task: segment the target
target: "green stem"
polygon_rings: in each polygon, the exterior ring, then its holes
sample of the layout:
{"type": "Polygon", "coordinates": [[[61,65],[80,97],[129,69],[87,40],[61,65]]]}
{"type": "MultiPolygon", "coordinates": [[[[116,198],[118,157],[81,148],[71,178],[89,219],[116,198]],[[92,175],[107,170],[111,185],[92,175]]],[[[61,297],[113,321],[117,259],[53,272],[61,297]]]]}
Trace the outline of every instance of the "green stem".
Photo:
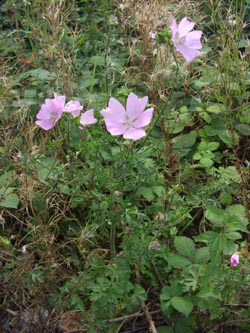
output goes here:
{"type": "Polygon", "coordinates": [[[96,63],[94,63],[93,71],[92,72],[91,79],[90,94],[94,93],[93,92],[94,84],[94,80],[96,71],[96,67],[97,67],[96,63]]]}
{"type": "Polygon", "coordinates": [[[174,87],[172,86],[169,94],[167,98],[167,99],[162,107],[159,112],[156,118],[152,123],[147,133],[147,134],[144,139],[140,145],[135,151],[136,154],[142,147],[143,147],[145,143],[148,138],[149,134],[152,132],[153,128],[158,121],[162,115],[167,105],[168,104],[173,91],[173,89],[174,87]]]}
{"type": "Polygon", "coordinates": [[[107,101],[108,101],[110,96],[109,95],[109,88],[108,71],[108,58],[109,48],[111,36],[111,27],[109,24],[108,36],[106,45],[105,56],[105,89],[107,97],[107,101]]]}
{"type": "Polygon", "coordinates": [[[115,239],[116,235],[116,223],[117,222],[113,221],[112,222],[110,233],[110,244],[111,256],[114,257],[115,257],[116,253],[115,239]]]}
{"type": "MultiPolygon", "coordinates": [[[[153,123],[152,123],[146,136],[139,147],[136,149],[135,153],[137,153],[144,145],[155,124],[156,124],[162,115],[165,109],[168,104],[173,91],[175,87],[175,84],[173,84],[170,90],[170,92],[167,98],[167,99],[162,107],[159,112],[157,117],[153,123]]],[[[170,48],[171,52],[173,55],[176,65],[176,75],[178,78],[179,74],[179,67],[175,52],[174,47],[173,45],[170,45],[170,48]]],[[[176,79],[175,82],[176,84],[176,79]]]]}

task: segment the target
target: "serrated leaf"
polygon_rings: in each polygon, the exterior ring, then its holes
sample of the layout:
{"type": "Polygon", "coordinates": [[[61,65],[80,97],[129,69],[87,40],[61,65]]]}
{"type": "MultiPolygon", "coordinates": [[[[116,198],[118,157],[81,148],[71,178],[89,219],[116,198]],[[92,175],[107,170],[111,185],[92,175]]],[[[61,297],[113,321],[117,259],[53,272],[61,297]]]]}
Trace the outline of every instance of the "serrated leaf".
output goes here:
{"type": "Polygon", "coordinates": [[[208,114],[210,113],[204,112],[200,112],[199,115],[202,119],[206,121],[206,123],[209,123],[207,124],[211,123],[212,119],[212,117],[208,114]]]}
{"type": "Polygon", "coordinates": [[[222,167],[219,167],[219,171],[221,179],[228,184],[232,181],[238,183],[242,182],[241,181],[241,178],[238,171],[237,170],[235,166],[230,166],[226,168],[222,167]]]}
{"type": "Polygon", "coordinates": [[[221,297],[217,294],[216,294],[212,291],[210,285],[207,289],[205,288],[202,289],[197,295],[198,297],[206,299],[211,298],[213,298],[221,300],[221,297]]]}
{"type": "Polygon", "coordinates": [[[218,114],[221,113],[221,112],[226,110],[226,106],[225,108],[224,104],[212,104],[214,105],[209,105],[206,109],[207,112],[218,114]]]}
{"type": "Polygon", "coordinates": [[[223,131],[218,134],[219,138],[227,145],[230,147],[232,147],[232,145],[237,143],[239,138],[238,139],[238,135],[235,133],[234,133],[232,138],[232,134],[228,131],[223,131]]]}
{"type": "Polygon", "coordinates": [[[187,148],[192,147],[195,143],[197,138],[197,134],[193,131],[187,134],[183,134],[173,139],[173,148],[176,149],[187,148]]]}
{"type": "Polygon", "coordinates": [[[222,227],[225,219],[225,211],[222,210],[217,207],[213,206],[209,207],[208,206],[205,212],[205,218],[210,222],[217,227],[222,227]]]}
{"type": "Polygon", "coordinates": [[[150,202],[151,201],[155,198],[155,194],[154,193],[153,188],[147,187],[140,187],[138,190],[139,194],[143,196],[146,200],[150,202]]]}
{"type": "Polygon", "coordinates": [[[171,305],[178,311],[182,313],[187,317],[188,317],[191,312],[193,308],[193,304],[190,300],[185,297],[173,297],[171,300],[171,305]]]}
{"type": "Polygon", "coordinates": [[[170,286],[164,286],[162,289],[160,297],[161,300],[170,300],[170,298],[174,296],[178,296],[182,294],[182,288],[178,281],[174,281],[176,280],[172,281],[170,286]]]}
{"type": "Polygon", "coordinates": [[[198,249],[197,249],[193,260],[195,264],[201,264],[205,263],[209,261],[211,257],[210,256],[210,252],[209,247],[203,247],[198,249]]]}
{"type": "Polygon", "coordinates": [[[231,194],[226,192],[227,193],[221,193],[219,198],[219,202],[222,204],[227,206],[231,204],[233,200],[232,196],[231,194]]]}
{"type": "Polygon", "coordinates": [[[208,231],[203,233],[202,233],[194,237],[195,241],[198,242],[210,243],[216,238],[218,234],[212,231],[208,231]]]}
{"type": "Polygon", "coordinates": [[[175,268],[182,268],[186,267],[186,266],[191,264],[191,262],[186,258],[181,256],[175,255],[168,257],[167,260],[170,266],[174,267],[175,268]]]}
{"type": "Polygon", "coordinates": [[[209,168],[214,164],[213,160],[212,160],[209,158],[201,158],[199,162],[199,163],[202,167],[209,168]]]}
{"type": "Polygon", "coordinates": [[[170,300],[170,299],[172,295],[172,294],[171,290],[169,286],[164,286],[162,289],[160,297],[161,302],[162,301],[166,301],[170,300]]]}
{"type": "Polygon", "coordinates": [[[174,311],[173,310],[173,309],[171,305],[171,301],[170,300],[168,301],[162,301],[161,304],[161,308],[163,313],[165,314],[169,314],[174,311]]]}
{"type": "Polygon", "coordinates": [[[96,55],[98,56],[93,56],[89,59],[89,63],[99,66],[103,66],[105,64],[105,60],[104,56],[100,56],[96,55]]]}
{"type": "Polygon", "coordinates": [[[184,236],[177,236],[174,241],[174,245],[176,249],[179,254],[186,257],[190,257],[194,255],[195,251],[195,245],[192,239],[189,238],[184,236]]]}
{"type": "Polygon", "coordinates": [[[245,210],[244,206],[239,204],[234,204],[236,205],[233,205],[229,207],[227,207],[226,211],[230,213],[230,215],[234,215],[239,217],[242,218],[242,216],[245,220],[245,210]]]}
{"type": "Polygon", "coordinates": [[[227,232],[240,231],[246,232],[247,231],[247,227],[248,221],[246,217],[245,216],[245,210],[244,206],[237,204],[236,205],[232,205],[226,208],[227,219],[226,230],[227,232]]]}
{"type": "Polygon", "coordinates": [[[217,236],[211,243],[209,247],[210,248],[211,258],[213,260],[218,260],[223,249],[226,245],[227,241],[226,236],[223,234],[217,234],[217,236]]]}
{"type": "Polygon", "coordinates": [[[228,239],[233,240],[237,240],[242,238],[241,234],[238,232],[232,232],[234,231],[226,233],[227,240],[228,239]]]}

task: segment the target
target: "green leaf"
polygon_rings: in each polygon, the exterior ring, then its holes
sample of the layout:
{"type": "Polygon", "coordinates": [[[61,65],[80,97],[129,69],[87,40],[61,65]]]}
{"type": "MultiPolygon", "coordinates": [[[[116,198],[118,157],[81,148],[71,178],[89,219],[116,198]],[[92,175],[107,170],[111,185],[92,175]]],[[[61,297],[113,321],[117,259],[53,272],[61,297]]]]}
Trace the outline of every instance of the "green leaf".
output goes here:
{"type": "Polygon", "coordinates": [[[153,186],[152,188],[154,193],[155,193],[157,197],[161,197],[164,196],[165,192],[165,187],[163,186],[153,186]]]}
{"type": "Polygon", "coordinates": [[[212,82],[208,79],[204,77],[200,77],[202,78],[194,79],[192,81],[192,85],[195,90],[199,90],[205,87],[210,85],[211,83],[212,82]]]}
{"type": "Polygon", "coordinates": [[[226,184],[230,184],[232,182],[238,183],[238,185],[241,181],[241,178],[235,166],[229,166],[225,168],[220,166],[218,170],[221,178],[226,184]]]}
{"type": "MultiPolygon", "coordinates": [[[[0,176],[0,188],[4,187],[4,186],[8,187],[8,186],[13,180],[15,176],[14,172],[10,171],[6,172],[0,176]]],[[[3,190],[2,188],[1,190],[3,190]]]]}
{"type": "Polygon", "coordinates": [[[171,300],[171,305],[178,311],[182,313],[187,317],[188,317],[191,312],[193,308],[193,304],[190,300],[185,297],[173,297],[171,300]]]}
{"type": "Polygon", "coordinates": [[[209,113],[205,112],[200,112],[199,115],[202,119],[206,121],[206,123],[209,123],[207,124],[211,123],[212,119],[212,118],[209,113]]]}
{"type": "Polygon", "coordinates": [[[1,207],[10,208],[14,208],[14,209],[18,208],[19,201],[20,201],[18,196],[17,195],[12,193],[13,194],[8,194],[3,198],[1,199],[0,204],[1,207]]]}
{"type": "Polygon", "coordinates": [[[44,69],[39,68],[37,69],[31,70],[23,74],[24,75],[26,75],[26,77],[30,76],[36,79],[43,81],[49,81],[52,77],[56,77],[55,76],[54,72],[53,74],[48,71],[44,69]]]}
{"type": "Polygon", "coordinates": [[[231,240],[235,240],[242,239],[242,237],[240,233],[238,232],[232,232],[234,231],[226,233],[226,238],[231,240]]]}
{"type": "Polygon", "coordinates": [[[93,56],[89,59],[89,63],[99,66],[103,66],[105,64],[105,60],[104,56],[93,56]]]}
{"type": "Polygon", "coordinates": [[[36,98],[37,96],[37,90],[35,89],[25,89],[24,94],[24,98],[27,99],[32,98],[36,98]]]}
{"type": "Polygon", "coordinates": [[[236,129],[240,132],[240,134],[247,136],[249,136],[250,134],[250,126],[248,124],[244,124],[240,123],[240,124],[235,125],[236,129]]]}
{"type": "Polygon", "coordinates": [[[153,188],[147,187],[140,187],[138,190],[139,194],[143,196],[147,201],[151,202],[155,198],[155,194],[154,193],[153,188]]]}
{"type": "Polygon", "coordinates": [[[207,145],[207,150],[209,151],[213,151],[218,149],[220,144],[220,143],[216,141],[214,142],[208,142],[207,145]]]}
{"type": "Polygon", "coordinates": [[[187,318],[183,316],[178,316],[178,320],[176,322],[175,329],[175,333],[194,333],[194,332],[191,328],[193,321],[194,320],[190,317],[187,318]]]}
{"type": "Polygon", "coordinates": [[[55,176],[55,169],[59,162],[56,159],[48,157],[49,158],[45,157],[46,158],[42,158],[36,161],[36,166],[38,170],[40,180],[43,182],[44,182],[48,181],[51,178],[55,176]]]}
{"type": "Polygon", "coordinates": [[[195,245],[192,239],[189,238],[184,236],[177,236],[174,241],[174,245],[176,249],[179,254],[185,257],[190,257],[194,255],[195,251],[195,245]]]}
{"type": "Polygon", "coordinates": [[[163,301],[169,300],[174,296],[178,296],[182,294],[182,288],[178,281],[174,281],[176,280],[172,281],[170,286],[165,286],[163,287],[161,292],[160,299],[163,301]]]}
{"type": "Polygon", "coordinates": [[[218,234],[215,232],[211,231],[207,231],[207,232],[202,233],[194,237],[195,241],[198,242],[210,243],[216,238],[218,234]]]}
{"type": "Polygon", "coordinates": [[[170,326],[158,326],[157,329],[157,333],[174,333],[174,331],[172,327],[170,326]]]}
{"type": "Polygon", "coordinates": [[[206,290],[206,288],[203,288],[197,295],[198,297],[206,299],[212,298],[213,299],[217,299],[221,300],[221,297],[217,294],[216,294],[211,290],[211,286],[208,286],[206,290]]]}
{"type": "Polygon", "coordinates": [[[212,206],[207,208],[205,212],[205,218],[210,222],[217,227],[223,227],[223,224],[225,220],[225,211],[218,208],[219,207],[212,206]]]}
{"type": "Polygon", "coordinates": [[[226,211],[232,215],[237,216],[241,218],[244,218],[245,220],[245,214],[246,214],[244,206],[239,204],[234,204],[236,205],[233,205],[229,207],[227,207],[226,211]]]}
{"type": "Polygon", "coordinates": [[[212,104],[214,105],[209,105],[206,109],[207,112],[218,114],[222,112],[222,111],[226,111],[226,108],[224,104],[212,104]]]}
{"type": "Polygon", "coordinates": [[[210,248],[211,258],[212,259],[216,261],[217,260],[220,258],[220,255],[223,249],[226,245],[227,241],[226,236],[223,234],[217,234],[217,236],[211,243],[209,247],[210,248]]]}
{"type": "Polygon", "coordinates": [[[183,134],[173,139],[173,148],[176,149],[187,148],[192,147],[195,143],[197,138],[197,134],[193,131],[191,131],[191,132],[187,134],[183,134]]]}
{"type": "Polygon", "coordinates": [[[210,252],[209,247],[203,247],[198,249],[197,249],[195,254],[194,257],[194,263],[197,264],[201,264],[205,263],[209,261],[211,257],[210,256],[210,252]]]}
{"type": "Polygon", "coordinates": [[[247,231],[247,227],[248,221],[246,217],[245,216],[245,210],[244,206],[237,204],[235,205],[233,205],[226,208],[227,219],[226,230],[227,232],[240,231],[246,232],[247,231]]]}
{"type": "Polygon", "coordinates": [[[233,200],[232,195],[230,193],[224,192],[226,193],[221,193],[219,198],[219,202],[224,205],[227,206],[231,204],[233,200]]]}
{"type": "Polygon", "coordinates": [[[167,258],[167,260],[169,265],[175,268],[182,268],[186,267],[186,266],[191,264],[191,263],[187,258],[176,255],[173,255],[167,258]]]}
{"type": "Polygon", "coordinates": [[[172,294],[171,290],[169,286],[164,286],[162,289],[160,297],[161,301],[166,301],[170,300],[170,299],[172,295],[172,294]]]}
{"type": "Polygon", "coordinates": [[[209,158],[201,158],[199,162],[199,163],[202,167],[209,168],[214,164],[213,160],[209,158]]]}
{"type": "Polygon", "coordinates": [[[95,78],[94,79],[90,78],[87,78],[83,80],[82,81],[80,84],[81,89],[90,87],[91,86],[97,84],[99,80],[95,78]]]}
{"type": "Polygon", "coordinates": [[[219,138],[227,145],[230,147],[232,147],[234,143],[235,144],[237,143],[239,138],[238,137],[235,132],[233,135],[228,131],[223,131],[218,134],[219,138]],[[234,136],[234,141],[233,139],[234,136]]]}

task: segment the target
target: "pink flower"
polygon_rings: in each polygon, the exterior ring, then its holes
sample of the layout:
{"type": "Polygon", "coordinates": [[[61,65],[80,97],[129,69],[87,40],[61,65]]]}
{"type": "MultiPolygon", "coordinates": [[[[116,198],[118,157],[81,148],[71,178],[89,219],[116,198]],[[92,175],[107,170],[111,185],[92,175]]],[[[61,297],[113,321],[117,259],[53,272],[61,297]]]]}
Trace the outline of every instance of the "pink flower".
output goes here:
{"type": "Polygon", "coordinates": [[[239,263],[239,254],[235,253],[231,256],[230,261],[230,265],[233,266],[237,266],[239,263]]]}
{"type": "Polygon", "coordinates": [[[37,114],[37,119],[35,123],[43,129],[45,130],[49,130],[54,127],[56,123],[60,118],[62,114],[65,104],[66,97],[64,95],[60,96],[56,93],[54,93],[54,98],[52,99],[45,99],[45,103],[42,105],[40,110],[37,114]]]}
{"type": "Polygon", "coordinates": [[[202,45],[200,39],[201,39],[202,31],[198,30],[191,31],[193,28],[195,24],[194,22],[188,20],[185,16],[180,22],[178,26],[177,23],[175,19],[173,19],[172,24],[171,22],[170,28],[172,32],[172,40],[177,51],[179,51],[183,56],[187,62],[190,62],[202,52],[198,51],[198,50],[202,48],[202,45]]]}
{"type": "Polygon", "coordinates": [[[114,195],[117,197],[119,197],[121,194],[121,192],[119,191],[114,191],[114,195]]]}
{"type": "MultiPolygon", "coordinates": [[[[94,110],[92,109],[85,112],[86,113],[81,114],[80,120],[80,124],[84,126],[91,124],[93,124],[97,122],[97,120],[94,116],[94,112],[93,112],[94,110]]],[[[82,130],[82,127],[81,128],[82,130]]]]}
{"type": "Polygon", "coordinates": [[[101,110],[101,114],[103,115],[105,123],[107,129],[113,136],[122,135],[124,139],[128,139],[137,140],[145,136],[146,133],[143,127],[147,126],[151,121],[153,114],[153,108],[148,109],[144,111],[145,108],[148,101],[148,96],[144,96],[143,98],[138,98],[138,96],[133,93],[130,93],[127,100],[126,106],[126,110],[120,102],[114,98],[110,98],[108,106],[106,109],[101,110]]]}
{"type": "Polygon", "coordinates": [[[149,34],[150,38],[154,40],[156,39],[156,32],[155,34],[152,30],[149,34]]]}
{"type": "Polygon", "coordinates": [[[83,108],[83,106],[81,105],[79,101],[72,100],[68,102],[65,106],[63,111],[71,113],[71,114],[73,117],[74,118],[78,117],[80,114],[80,112],[83,108]]]}

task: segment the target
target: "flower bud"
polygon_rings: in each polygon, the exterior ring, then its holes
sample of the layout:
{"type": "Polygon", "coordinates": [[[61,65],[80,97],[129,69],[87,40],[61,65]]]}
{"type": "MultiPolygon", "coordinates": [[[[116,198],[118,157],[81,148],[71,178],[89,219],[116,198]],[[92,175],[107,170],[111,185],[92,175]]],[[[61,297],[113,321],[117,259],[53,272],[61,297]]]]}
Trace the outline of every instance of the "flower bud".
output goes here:
{"type": "Polygon", "coordinates": [[[235,253],[231,256],[230,261],[230,265],[233,266],[237,266],[239,263],[239,254],[235,253]]]}

